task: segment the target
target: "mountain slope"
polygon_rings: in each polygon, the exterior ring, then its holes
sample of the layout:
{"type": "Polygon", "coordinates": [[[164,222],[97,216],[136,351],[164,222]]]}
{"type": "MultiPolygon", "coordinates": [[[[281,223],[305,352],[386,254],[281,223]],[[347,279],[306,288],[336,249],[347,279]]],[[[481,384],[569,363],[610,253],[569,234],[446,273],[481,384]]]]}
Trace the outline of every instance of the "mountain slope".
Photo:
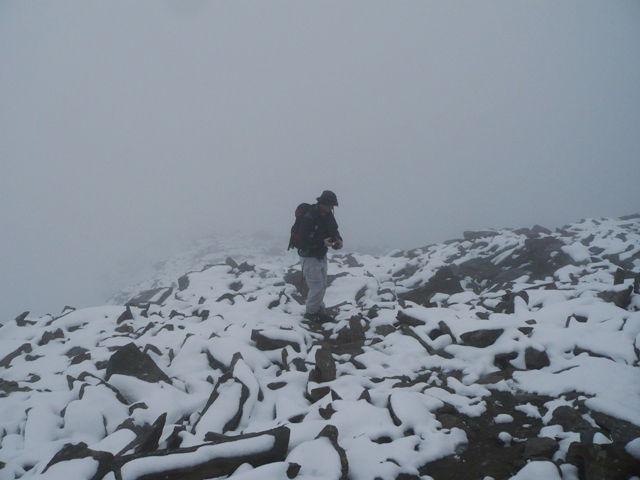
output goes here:
{"type": "Polygon", "coordinates": [[[0,389],[1,479],[28,478],[128,479],[291,478],[407,479],[412,478],[594,478],[629,478],[640,473],[640,372],[638,362],[640,343],[640,215],[619,219],[589,219],[552,232],[543,228],[464,233],[464,239],[379,257],[356,254],[334,254],[330,259],[330,285],[325,300],[337,318],[334,324],[316,325],[302,321],[305,290],[295,255],[234,245],[236,262],[223,247],[205,246],[171,263],[152,280],[130,290],[126,304],[78,310],[66,309],[61,316],[31,317],[26,313],[0,327],[0,389]]]}

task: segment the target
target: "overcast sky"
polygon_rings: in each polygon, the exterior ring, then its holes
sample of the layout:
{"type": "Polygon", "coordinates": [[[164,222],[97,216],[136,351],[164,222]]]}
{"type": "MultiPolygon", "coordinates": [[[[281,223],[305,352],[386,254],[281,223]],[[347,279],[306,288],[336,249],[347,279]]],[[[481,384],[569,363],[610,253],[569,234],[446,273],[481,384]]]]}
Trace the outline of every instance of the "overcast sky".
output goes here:
{"type": "Polygon", "coordinates": [[[640,2],[634,1],[286,1],[0,1],[0,324],[27,309],[35,314],[58,313],[65,304],[80,307],[104,303],[105,278],[126,261],[165,253],[191,238],[239,229],[287,234],[297,203],[314,200],[324,188],[336,191],[340,204],[336,213],[346,244],[383,244],[407,249],[461,236],[464,230],[542,225],[553,228],[585,217],[618,216],[640,212],[640,2]]]}

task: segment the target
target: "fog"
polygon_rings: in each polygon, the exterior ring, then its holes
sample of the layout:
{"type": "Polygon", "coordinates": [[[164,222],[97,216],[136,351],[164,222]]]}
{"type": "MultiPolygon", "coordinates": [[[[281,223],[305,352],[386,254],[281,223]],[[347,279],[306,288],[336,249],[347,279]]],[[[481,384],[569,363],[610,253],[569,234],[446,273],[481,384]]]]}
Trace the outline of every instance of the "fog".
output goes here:
{"type": "Polygon", "coordinates": [[[640,4],[636,1],[435,2],[325,1],[14,1],[0,0],[0,324],[28,309],[34,314],[59,313],[64,305],[79,307],[102,304],[122,267],[144,264],[183,247],[191,239],[214,233],[266,231],[286,237],[297,203],[314,201],[324,188],[336,191],[340,204],[335,213],[347,246],[364,244],[411,248],[462,236],[464,230],[541,225],[552,228],[587,217],[614,217],[640,212],[640,4]]]}

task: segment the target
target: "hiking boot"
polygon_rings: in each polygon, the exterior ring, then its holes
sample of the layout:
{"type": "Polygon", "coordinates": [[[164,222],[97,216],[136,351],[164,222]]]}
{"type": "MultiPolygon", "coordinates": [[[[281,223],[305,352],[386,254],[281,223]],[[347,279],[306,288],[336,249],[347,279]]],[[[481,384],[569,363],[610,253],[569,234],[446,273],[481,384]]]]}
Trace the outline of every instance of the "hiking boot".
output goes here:
{"type": "Polygon", "coordinates": [[[318,313],[310,314],[308,313],[304,315],[305,319],[317,324],[328,323],[326,322],[331,322],[335,319],[329,315],[325,313],[320,312],[318,313]]]}

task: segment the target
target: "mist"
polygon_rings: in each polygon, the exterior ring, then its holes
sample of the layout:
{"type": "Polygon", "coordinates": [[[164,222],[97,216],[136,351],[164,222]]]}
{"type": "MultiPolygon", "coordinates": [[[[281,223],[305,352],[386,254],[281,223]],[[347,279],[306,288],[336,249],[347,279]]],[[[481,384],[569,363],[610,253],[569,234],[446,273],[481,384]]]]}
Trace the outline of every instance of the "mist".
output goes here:
{"type": "Polygon", "coordinates": [[[587,217],[615,217],[640,212],[640,3],[633,1],[440,2],[318,1],[54,1],[2,0],[0,8],[0,324],[28,309],[34,314],[59,313],[64,305],[79,307],[102,304],[122,267],[140,268],[204,235],[264,231],[286,237],[297,203],[313,201],[325,188],[336,192],[340,204],[335,213],[346,244],[412,248],[461,236],[464,230],[541,225],[552,228],[587,217]]]}

